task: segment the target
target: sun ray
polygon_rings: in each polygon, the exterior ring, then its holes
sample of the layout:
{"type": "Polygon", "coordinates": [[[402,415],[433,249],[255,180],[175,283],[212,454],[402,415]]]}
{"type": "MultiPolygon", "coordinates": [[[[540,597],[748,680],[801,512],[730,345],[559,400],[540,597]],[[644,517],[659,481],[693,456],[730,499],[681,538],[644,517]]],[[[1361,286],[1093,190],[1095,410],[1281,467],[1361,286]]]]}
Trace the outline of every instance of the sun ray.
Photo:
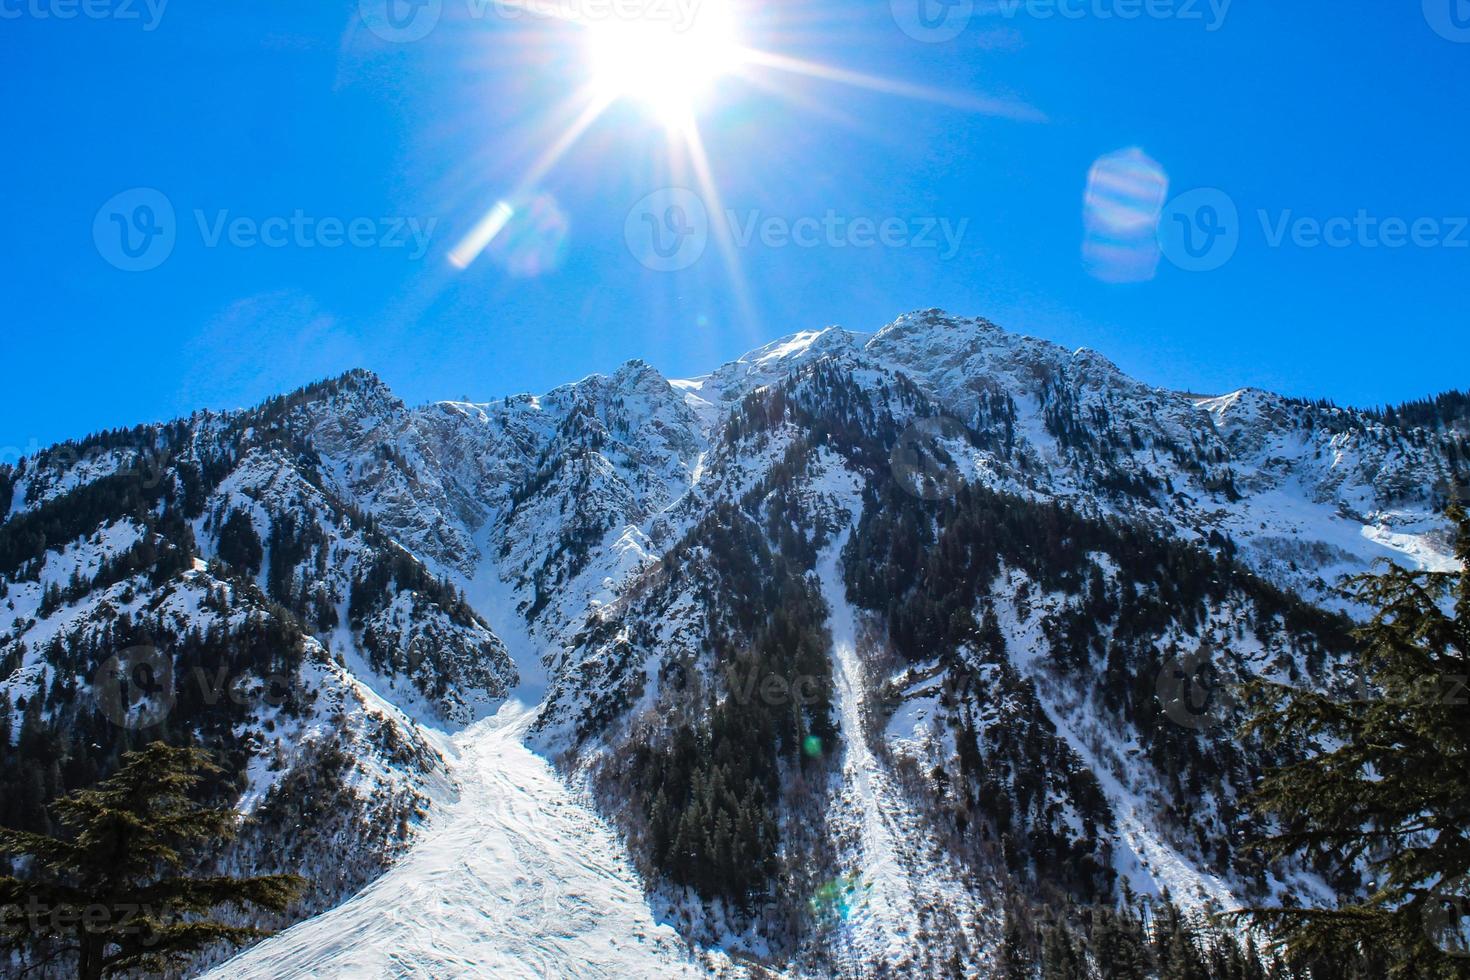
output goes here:
{"type": "MultiPolygon", "coordinates": [[[[509,196],[512,200],[517,199],[537,184],[606,110],[615,98],[611,94],[594,92],[590,85],[582,89],[587,105],[563,134],[537,158],[509,196]]],[[[450,253],[449,262],[458,269],[466,269],[503,229],[514,215],[514,208],[503,198],[495,204],[458,243],[450,253]]]]}
{"type": "Polygon", "coordinates": [[[747,331],[757,327],[753,308],[726,212],[696,120],[690,113],[684,119],[679,128],[687,147],[694,172],[709,213],[710,230],[722,254],[739,309],[741,320],[747,331]]]}
{"type": "Polygon", "coordinates": [[[577,10],[574,6],[549,0],[497,0],[500,6],[522,11],[537,17],[568,22],[584,27],[588,22],[585,12],[577,10]]]}
{"type": "Polygon", "coordinates": [[[767,73],[750,70],[750,66],[743,61],[733,72],[744,81],[766,93],[799,108],[821,117],[846,129],[876,140],[884,138],[884,134],[872,125],[815,98],[809,96],[789,86],[782,86],[767,73]]]}
{"type": "Polygon", "coordinates": [[[1021,121],[1044,122],[1046,117],[1031,106],[1019,102],[948,91],[887,78],[743,46],[738,53],[743,63],[846,85],[871,91],[924,101],[969,111],[1021,121]]]}

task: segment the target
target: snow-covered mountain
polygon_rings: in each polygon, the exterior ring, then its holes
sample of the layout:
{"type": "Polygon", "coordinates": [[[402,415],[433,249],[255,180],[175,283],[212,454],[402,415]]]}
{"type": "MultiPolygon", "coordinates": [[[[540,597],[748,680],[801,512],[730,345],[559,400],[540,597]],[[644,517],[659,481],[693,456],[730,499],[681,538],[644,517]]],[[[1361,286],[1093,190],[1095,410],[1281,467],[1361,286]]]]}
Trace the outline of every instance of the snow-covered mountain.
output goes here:
{"type": "Polygon", "coordinates": [[[865,335],[834,328],[791,335],[697,379],[669,381],[638,360],[542,395],[407,407],[375,376],[358,371],[241,412],[214,413],[61,445],[0,473],[0,720],[16,761],[6,766],[5,822],[45,826],[44,800],[108,771],[122,750],[150,737],[199,740],[220,752],[246,833],[222,862],[234,867],[304,870],[317,882],[296,918],[332,907],[393,868],[350,902],[229,962],[220,975],[605,975],[762,968],[808,974],[991,975],[1018,908],[1108,904],[1120,894],[1168,895],[1188,910],[1347,886],[1302,867],[1257,865],[1241,845],[1254,828],[1239,799],[1272,756],[1229,735],[1233,706],[1195,704],[1191,681],[1257,674],[1344,685],[1349,618],[1332,585],[1380,558],[1438,569],[1452,565],[1442,505],[1467,479],[1470,447],[1461,424],[1423,424],[1248,390],[1208,398],[1161,390],[1128,377],[1102,356],[1008,333],[993,324],[926,310],[865,335]],[[494,864],[454,857],[480,841],[494,864]]]}

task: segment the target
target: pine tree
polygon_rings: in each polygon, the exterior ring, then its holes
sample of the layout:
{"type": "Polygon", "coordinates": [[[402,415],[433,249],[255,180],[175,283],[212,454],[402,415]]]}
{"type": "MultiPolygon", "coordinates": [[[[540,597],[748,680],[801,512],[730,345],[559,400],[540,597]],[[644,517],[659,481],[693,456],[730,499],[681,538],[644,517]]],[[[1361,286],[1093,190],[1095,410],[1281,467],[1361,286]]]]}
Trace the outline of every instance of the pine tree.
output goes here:
{"type": "Polygon", "coordinates": [[[1244,732],[1261,734],[1269,746],[1302,745],[1316,749],[1306,759],[1269,773],[1258,791],[1257,809],[1280,817],[1281,829],[1262,843],[1271,857],[1331,855],[1347,870],[1362,867],[1368,880],[1362,893],[1345,895],[1336,908],[1254,908],[1236,914],[1280,931],[1291,956],[1333,960],[1352,950],[1387,965],[1390,975],[1404,977],[1470,977],[1470,960],[1463,955],[1470,866],[1470,715],[1465,684],[1470,672],[1470,520],[1458,505],[1448,512],[1459,528],[1456,552],[1461,572],[1414,572],[1395,567],[1350,579],[1347,593],[1377,613],[1357,631],[1359,668],[1367,683],[1357,697],[1344,699],[1264,681],[1250,687],[1258,706],[1244,732]]]}
{"type": "Polygon", "coordinates": [[[219,941],[237,944],[266,935],[261,930],[227,925],[208,917],[220,906],[284,911],[306,883],[294,874],[256,877],[192,876],[184,871],[186,863],[203,845],[215,845],[233,835],[236,815],[230,809],[212,809],[195,804],[188,795],[205,777],[220,772],[204,750],[154,743],[139,751],[124,753],[121,769],[94,787],[71,794],[54,804],[66,834],[63,838],[0,828],[0,853],[31,856],[29,878],[0,877],[0,932],[10,945],[29,947],[39,963],[75,962],[80,980],[93,980],[130,971],[158,972],[219,941]]]}

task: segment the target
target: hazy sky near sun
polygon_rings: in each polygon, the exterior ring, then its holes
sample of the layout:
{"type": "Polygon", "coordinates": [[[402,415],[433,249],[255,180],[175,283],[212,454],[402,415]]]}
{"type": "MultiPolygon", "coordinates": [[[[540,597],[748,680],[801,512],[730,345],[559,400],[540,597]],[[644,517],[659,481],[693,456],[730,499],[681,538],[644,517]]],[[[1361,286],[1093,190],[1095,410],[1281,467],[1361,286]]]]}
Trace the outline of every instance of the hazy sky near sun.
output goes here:
{"type": "MultiPolygon", "coordinates": [[[[8,231],[0,245],[1,458],[102,428],[245,404],[357,365],[377,371],[409,402],[543,390],[640,356],[672,377],[694,375],[787,332],[835,324],[870,332],[908,309],[939,307],[1073,346],[1093,346],[1150,383],[1211,394],[1245,385],[1372,405],[1470,385],[1470,180],[1470,24],[1460,1],[950,0],[730,3],[742,40],[754,49],[935,90],[935,101],[760,67],[718,80],[700,105],[697,126],[720,202],[706,201],[685,145],[644,102],[619,100],[602,113],[539,180],[525,177],[570,125],[589,70],[582,27],[518,16],[488,0],[431,0],[384,20],[374,1],[234,3],[0,0],[1,159],[8,231]],[[513,212],[489,247],[462,271],[448,261],[454,246],[503,199],[513,212]],[[702,252],[648,250],[651,234],[708,232],[702,252]],[[686,199],[657,191],[692,187],[709,214],[702,230],[686,199]],[[422,39],[382,37],[415,30],[425,10],[437,19],[422,39]]],[[[679,11],[698,0],[643,0],[679,11]]],[[[599,0],[560,0],[596,12],[599,0]]]]}

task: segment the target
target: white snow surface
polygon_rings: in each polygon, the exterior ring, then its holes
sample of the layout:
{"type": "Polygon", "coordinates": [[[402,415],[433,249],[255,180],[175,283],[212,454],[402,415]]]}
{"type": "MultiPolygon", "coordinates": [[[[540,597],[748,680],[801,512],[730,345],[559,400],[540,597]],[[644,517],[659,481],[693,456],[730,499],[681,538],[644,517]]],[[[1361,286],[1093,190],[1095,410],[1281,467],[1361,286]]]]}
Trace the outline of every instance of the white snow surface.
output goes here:
{"type": "MultiPolygon", "coordinates": [[[[840,962],[862,973],[879,963],[901,975],[914,975],[922,934],[940,922],[963,926],[966,932],[982,932],[981,921],[992,912],[962,881],[963,874],[900,787],[888,763],[875,754],[865,731],[864,719],[868,712],[866,669],[859,651],[859,613],[847,599],[840,558],[862,507],[857,475],[834,465],[829,456],[812,486],[850,521],[818,558],[817,573],[824,601],[828,605],[835,701],[843,748],[835,796],[827,808],[827,825],[837,845],[842,867],[837,915],[840,920],[834,945],[840,962]]],[[[979,962],[989,961],[982,949],[979,962]]]]}
{"type": "Polygon", "coordinates": [[[206,975],[234,980],[289,978],[609,978],[704,976],[708,969],[692,960],[672,927],[655,922],[613,831],[570,793],[545,760],[522,745],[521,736],[535,712],[521,701],[511,701],[495,716],[454,735],[433,734],[458,784],[458,797],[437,815],[412,850],[394,868],[348,902],[265,941],[206,975]]]}
{"type": "Polygon", "coordinates": [[[845,938],[856,949],[890,962],[904,959],[912,942],[910,933],[918,919],[914,891],[898,860],[896,839],[902,832],[893,813],[895,800],[888,778],[867,744],[862,724],[864,702],[863,671],[856,652],[855,611],[847,601],[838,560],[850,532],[845,531],[818,563],[823,595],[829,607],[836,700],[844,748],[842,764],[843,797],[851,797],[830,811],[830,819],[841,836],[854,840],[863,893],[852,913],[845,938]]]}

